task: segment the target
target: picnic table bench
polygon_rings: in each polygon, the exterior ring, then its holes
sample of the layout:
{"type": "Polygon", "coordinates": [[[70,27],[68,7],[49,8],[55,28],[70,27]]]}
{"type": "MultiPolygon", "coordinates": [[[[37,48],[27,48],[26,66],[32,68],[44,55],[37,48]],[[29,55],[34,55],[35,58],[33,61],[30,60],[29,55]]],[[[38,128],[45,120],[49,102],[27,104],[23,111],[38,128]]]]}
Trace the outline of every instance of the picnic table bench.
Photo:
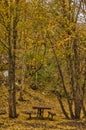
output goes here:
{"type": "Polygon", "coordinates": [[[53,120],[53,118],[56,114],[56,113],[49,111],[48,112],[48,118],[51,120],[53,120]]]}
{"type": "Polygon", "coordinates": [[[29,115],[28,119],[31,119],[32,118],[32,114],[37,114],[35,112],[31,111],[22,111],[22,113],[29,115]]]}

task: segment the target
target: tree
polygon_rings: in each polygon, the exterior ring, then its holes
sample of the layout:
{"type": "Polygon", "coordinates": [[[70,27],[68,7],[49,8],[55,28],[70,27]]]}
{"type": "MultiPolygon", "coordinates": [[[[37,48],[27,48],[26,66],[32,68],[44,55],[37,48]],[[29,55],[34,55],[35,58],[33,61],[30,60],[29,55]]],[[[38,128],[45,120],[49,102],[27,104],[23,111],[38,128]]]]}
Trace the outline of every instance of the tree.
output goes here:
{"type": "Polygon", "coordinates": [[[1,38],[0,37],[1,41],[3,47],[6,48],[7,53],[8,57],[8,65],[9,81],[9,89],[8,87],[9,95],[9,117],[13,118],[17,117],[16,110],[16,95],[15,80],[15,69],[16,65],[15,67],[16,59],[16,52],[17,36],[18,36],[17,33],[18,33],[17,28],[18,23],[19,19],[19,9],[18,11],[19,6],[19,2],[21,2],[21,0],[17,0],[13,1],[9,0],[10,1],[5,0],[1,0],[0,3],[0,15],[1,21],[0,19],[0,24],[3,29],[3,34],[4,32],[3,39],[1,38]]]}
{"type": "Polygon", "coordinates": [[[79,119],[80,117],[81,111],[83,107],[84,95],[86,84],[86,75],[83,75],[84,72],[85,74],[85,55],[82,54],[83,38],[81,38],[81,34],[85,39],[85,31],[80,29],[82,25],[83,27],[83,23],[80,23],[79,18],[82,11],[82,1],[67,1],[63,0],[59,1],[55,0],[52,5],[50,2],[52,17],[54,19],[54,23],[53,25],[50,21],[50,30],[47,31],[47,35],[49,39],[56,62],[57,66],[57,72],[59,76],[60,84],[61,87],[64,91],[64,96],[57,88],[56,92],[58,99],[59,102],[63,112],[66,118],[79,119]],[[64,106],[62,101],[62,97],[65,97],[67,101],[70,114],[70,117],[68,114],[64,106]],[[83,63],[83,70],[81,73],[81,66],[83,63]],[[83,80],[83,85],[82,82],[82,78],[83,80]],[[54,15],[53,13],[54,10],[54,15]],[[73,108],[74,106],[74,110],[73,108]]]}

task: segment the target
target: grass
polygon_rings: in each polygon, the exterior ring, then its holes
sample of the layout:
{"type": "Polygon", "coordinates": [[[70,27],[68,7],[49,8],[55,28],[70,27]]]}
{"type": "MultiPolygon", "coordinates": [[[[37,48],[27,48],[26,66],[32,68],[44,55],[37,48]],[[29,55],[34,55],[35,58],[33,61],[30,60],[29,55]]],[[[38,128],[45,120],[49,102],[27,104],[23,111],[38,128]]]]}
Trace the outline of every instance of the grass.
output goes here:
{"type": "MultiPolygon", "coordinates": [[[[17,91],[17,113],[19,114],[18,118],[14,119],[9,119],[8,116],[8,96],[7,90],[3,85],[2,88],[0,90],[0,98],[1,96],[0,105],[0,110],[5,110],[7,113],[5,114],[0,115],[0,130],[86,130],[86,121],[84,118],[82,121],[82,119],[78,121],[70,120],[65,119],[62,113],[56,97],[53,95],[48,95],[45,93],[44,92],[40,93],[41,92],[31,90],[30,88],[26,89],[24,96],[25,101],[22,102],[18,101],[19,94],[17,91]],[[33,117],[33,118],[29,120],[27,119],[28,117],[28,115],[22,113],[22,111],[27,111],[32,110],[32,106],[37,104],[46,105],[52,106],[54,108],[52,108],[53,110],[56,114],[53,121],[48,120],[50,119],[41,120],[34,118],[34,114],[33,117]]],[[[47,117],[47,111],[45,111],[45,117],[47,117]]]]}

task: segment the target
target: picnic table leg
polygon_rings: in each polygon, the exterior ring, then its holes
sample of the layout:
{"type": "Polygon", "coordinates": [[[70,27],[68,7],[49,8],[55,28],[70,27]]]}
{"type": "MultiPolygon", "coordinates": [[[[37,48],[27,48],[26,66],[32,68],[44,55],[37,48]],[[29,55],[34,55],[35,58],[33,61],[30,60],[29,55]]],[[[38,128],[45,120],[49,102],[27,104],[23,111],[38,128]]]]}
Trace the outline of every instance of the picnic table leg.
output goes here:
{"type": "Polygon", "coordinates": [[[42,109],[38,109],[37,113],[37,117],[42,119],[43,118],[44,110],[42,109]]]}
{"type": "Polygon", "coordinates": [[[38,109],[37,114],[38,119],[40,117],[40,113],[41,113],[40,109],[38,109]]]}
{"type": "Polygon", "coordinates": [[[41,116],[40,114],[41,118],[43,118],[44,110],[45,109],[41,109],[41,116]]]}

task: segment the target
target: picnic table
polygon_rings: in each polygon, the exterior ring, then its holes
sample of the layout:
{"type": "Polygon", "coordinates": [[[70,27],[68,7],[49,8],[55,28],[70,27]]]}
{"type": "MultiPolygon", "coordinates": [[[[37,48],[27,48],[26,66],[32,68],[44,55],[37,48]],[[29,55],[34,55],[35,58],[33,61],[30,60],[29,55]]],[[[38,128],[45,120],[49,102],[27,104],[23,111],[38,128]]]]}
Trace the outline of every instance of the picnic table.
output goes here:
{"type": "Polygon", "coordinates": [[[48,106],[34,106],[31,108],[36,109],[37,109],[37,116],[38,118],[43,119],[44,117],[44,110],[48,110],[52,108],[48,106]]]}

